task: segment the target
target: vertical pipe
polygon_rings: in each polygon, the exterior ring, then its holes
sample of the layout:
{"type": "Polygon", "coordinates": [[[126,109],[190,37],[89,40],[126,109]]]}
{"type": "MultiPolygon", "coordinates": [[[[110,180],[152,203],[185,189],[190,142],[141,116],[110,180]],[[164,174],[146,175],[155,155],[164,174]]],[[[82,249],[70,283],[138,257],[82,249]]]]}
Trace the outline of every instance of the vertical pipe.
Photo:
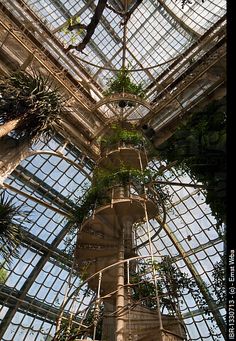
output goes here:
{"type": "Polygon", "coordinates": [[[130,313],[131,303],[131,296],[130,279],[130,267],[129,260],[127,260],[127,287],[128,293],[127,297],[128,301],[128,330],[129,334],[128,341],[132,341],[131,326],[131,317],[130,313]]]}
{"type": "Polygon", "coordinates": [[[124,257],[124,230],[122,226],[121,236],[118,254],[118,261],[122,261],[121,262],[118,266],[117,273],[117,284],[116,305],[116,341],[124,341],[124,307],[125,303],[124,294],[124,261],[123,263],[124,257]]]}

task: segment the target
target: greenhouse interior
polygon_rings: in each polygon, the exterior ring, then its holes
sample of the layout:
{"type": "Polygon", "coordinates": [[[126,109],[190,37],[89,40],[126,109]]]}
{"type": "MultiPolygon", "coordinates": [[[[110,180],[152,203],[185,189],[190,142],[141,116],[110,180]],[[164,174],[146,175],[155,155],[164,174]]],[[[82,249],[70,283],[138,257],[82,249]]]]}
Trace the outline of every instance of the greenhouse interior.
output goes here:
{"type": "Polygon", "coordinates": [[[0,7],[0,290],[0,341],[70,341],[74,340],[141,341],[227,340],[226,285],[226,38],[226,0],[1,0],[0,7]]]}

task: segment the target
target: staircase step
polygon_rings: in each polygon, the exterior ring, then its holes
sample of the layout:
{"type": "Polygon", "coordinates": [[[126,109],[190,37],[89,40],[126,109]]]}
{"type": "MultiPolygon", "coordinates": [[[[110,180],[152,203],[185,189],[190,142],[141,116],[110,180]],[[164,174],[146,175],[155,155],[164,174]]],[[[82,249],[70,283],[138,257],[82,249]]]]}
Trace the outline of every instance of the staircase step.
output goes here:
{"type": "Polygon", "coordinates": [[[117,248],[113,246],[108,247],[108,246],[100,246],[81,244],[77,244],[76,252],[76,256],[78,259],[79,260],[84,260],[95,259],[100,258],[114,256],[116,253],[117,255],[117,248]]]}
{"type": "MultiPolygon", "coordinates": [[[[105,214],[109,212],[106,212],[106,213],[102,215],[98,213],[88,219],[83,223],[81,231],[93,231],[94,233],[104,237],[105,238],[115,239],[119,236],[119,232],[120,228],[121,227],[117,226],[117,222],[115,221],[114,216],[112,218],[111,214],[105,214]]],[[[103,211],[108,211],[110,207],[106,207],[108,208],[103,211]]]]}
{"type": "MultiPolygon", "coordinates": [[[[78,268],[83,268],[84,266],[88,264],[88,273],[92,274],[91,275],[103,269],[108,266],[113,264],[117,261],[115,257],[114,258],[114,254],[100,257],[99,256],[95,257],[94,256],[92,253],[90,257],[83,258],[81,253],[80,257],[77,258],[77,262],[78,268]]],[[[116,268],[115,266],[114,269],[116,268]]]]}
{"type": "MultiPolygon", "coordinates": [[[[143,220],[145,216],[145,212],[144,207],[145,200],[141,197],[135,196],[133,200],[128,198],[114,199],[112,205],[107,205],[97,208],[93,216],[87,219],[82,225],[81,231],[92,231],[95,236],[95,234],[113,239],[117,239],[120,234],[121,226],[124,226],[126,228],[130,228],[136,222],[143,220]]],[[[147,214],[150,219],[154,217],[158,213],[158,209],[156,205],[151,201],[147,201],[147,214]]]]}
{"type": "Polygon", "coordinates": [[[110,151],[103,157],[99,160],[99,166],[103,166],[101,167],[106,168],[109,170],[113,168],[118,167],[122,164],[125,163],[126,165],[136,169],[141,169],[140,161],[139,157],[139,153],[142,161],[142,166],[143,170],[146,167],[147,163],[147,159],[143,151],[138,150],[131,147],[132,148],[126,147],[120,147],[119,149],[115,149],[110,151]]]}
{"type": "Polygon", "coordinates": [[[91,230],[85,229],[78,233],[78,244],[82,244],[86,243],[91,244],[97,244],[103,246],[103,245],[117,246],[117,238],[110,238],[101,233],[101,235],[93,231],[95,230],[89,229],[91,230]]]}
{"type": "MultiPolygon", "coordinates": [[[[83,259],[78,260],[78,265],[79,270],[80,272],[80,268],[82,273],[86,272],[86,274],[85,278],[87,278],[103,269],[105,267],[115,263],[116,262],[116,258],[112,257],[112,255],[108,255],[110,256],[102,257],[83,259]]],[[[117,269],[116,267],[112,267],[112,268],[104,272],[103,271],[101,289],[103,294],[106,294],[116,289],[116,283],[115,279],[117,274],[117,269]]],[[[91,289],[96,291],[98,284],[98,276],[95,276],[93,279],[88,282],[89,286],[91,289]]]]}

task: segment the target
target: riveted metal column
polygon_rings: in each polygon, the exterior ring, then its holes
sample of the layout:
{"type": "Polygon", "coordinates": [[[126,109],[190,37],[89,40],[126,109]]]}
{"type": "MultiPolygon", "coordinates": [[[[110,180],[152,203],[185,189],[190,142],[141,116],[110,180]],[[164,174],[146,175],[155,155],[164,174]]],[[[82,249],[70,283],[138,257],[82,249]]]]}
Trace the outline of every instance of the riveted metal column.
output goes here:
{"type": "Polygon", "coordinates": [[[117,273],[117,285],[116,306],[116,341],[124,341],[124,323],[125,325],[124,316],[125,295],[124,288],[124,262],[122,262],[124,259],[124,236],[123,229],[122,227],[121,237],[118,254],[118,261],[122,261],[121,262],[118,266],[117,273]]]}

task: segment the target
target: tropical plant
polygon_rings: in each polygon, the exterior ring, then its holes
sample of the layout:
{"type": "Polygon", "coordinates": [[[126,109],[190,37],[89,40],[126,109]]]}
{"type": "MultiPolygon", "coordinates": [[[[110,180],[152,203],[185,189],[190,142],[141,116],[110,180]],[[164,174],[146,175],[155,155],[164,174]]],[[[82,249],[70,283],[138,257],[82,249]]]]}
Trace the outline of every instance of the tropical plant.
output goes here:
{"type": "Polygon", "coordinates": [[[19,224],[26,216],[27,212],[19,209],[13,202],[13,198],[7,199],[4,192],[0,196],[0,254],[3,258],[7,265],[11,262],[12,258],[18,255],[18,251],[22,237],[22,233],[19,224]]]}
{"type": "Polygon", "coordinates": [[[226,108],[225,97],[221,100],[212,102],[203,110],[197,113],[193,113],[186,121],[182,123],[173,135],[168,140],[158,147],[157,152],[158,157],[170,163],[176,161],[174,168],[178,170],[180,174],[186,173],[199,182],[202,182],[206,193],[206,203],[210,206],[213,215],[216,219],[218,229],[226,220],[226,108]]]}
{"type": "MultiPolygon", "coordinates": [[[[71,211],[70,214],[69,222],[73,225],[65,240],[65,250],[69,255],[73,255],[76,243],[75,238],[77,231],[84,219],[90,217],[93,213],[95,209],[111,202],[111,189],[117,187],[124,187],[129,184],[132,184],[133,189],[140,195],[144,194],[144,186],[152,183],[152,179],[156,178],[157,174],[149,169],[142,171],[138,169],[128,168],[121,164],[119,168],[111,168],[107,169],[99,168],[95,169],[92,183],[90,187],[86,186],[83,190],[83,194],[78,203],[76,208],[71,211]]],[[[148,195],[160,205],[165,204],[166,200],[169,200],[170,196],[166,188],[158,184],[152,184],[154,194],[148,191],[148,195]],[[154,196],[157,191],[158,195],[154,196]]]]}
{"type": "MultiPolygon", "coordinates": [[[[156,291],[158,295],[161,313],[168,313],[169,315],[182,316],[180,311],[183,295],[191,295],[199,310],[202,311],[206,318],[210,323],[211,335],[217,337],[218,330],[214,319],[213,312],[210,310],[206,300],[196,282],[194,279],[183,272],[174,264],[174,259],[169,256],[164,256],[161,262],[148,262],[144,264],[140,264],[138,272],[134,273],[130,275],[131,287],[132,292],[131,296],[136,303],[153,310],[157,310],[157,298],[156,291]],[[154,284],[153,279],[149,273],[155,269],[155,273],[156,283],[154,284]]],[[[215,264],[213,271],[213,286],[211,286],[211,292],[216,298],[215,305],[224,303],[226,299],[225,282],[225,256],[220,261],[215,264]]]]}
{"type": "Polygon", "coordinates": [[[164,256],[161,262],[154,262],[140,266],[139,272],[131,275],[132,291],[132,298],[136,301],[148,308],[153,309],[157,309],[156,289],[159,298],[160,308],[162,312],[167,312],[172,315],[178,315],[179,311],[179,302],[182,295],[185,294],[191,293],[195,296],[196,294],[201,295],[195,283],[192,278],[189,278],[187,274],[180,271],[173,262],[173,259],[169,256],[164,256]],[[147,276],[153,268],[155,269],[157,281],[155,283],[147,276]]]}
{"type": "Polygon", "coordinates": [[[59,94],[58,90],[52,88],[52,84],[49,79],[37,73],[32,76],[23,71],[13,73],[9,76],[1,76],[0,79],[0,183],[2,183],[24,158],[30,155],[30,146],[40,138],[48,139],[55,131],[54,123],[59,122],[62,105],[62,100],[59,94]]]}
{"type": "Polygon", "coordinates": [[[54,123],[58,121],[60,117],[62,102],[61,98],[57,89],[52,89],[52,84],[50,80],[36,72],[33,76],[23,71],[13,72],[10,76],[1,76],[0,81],[0,138],[12,132],[16,138],[26,137],[33,142],[42,136],[49,137],[51,133],[55,131],[54,123]]]}
{"type": "MultiPolygon", "coordinates": [[[[108,88],[104,93],[105,96],[107,96],[118,93],[120,93],[118,94],[127,93],[139,96],[139,97],[143,98],[145,94],[142,83],[138,84],[135,84],[131,79],[129,75],[129,71],[127,68],[123,67],[117,73],[115,77],[110,79],[107,84],[108,88]]],[[[119,100],[119,105],[120,107],[133,106],[133,103],[129,101],[128,102],[124,100],[119,100]]]]}

